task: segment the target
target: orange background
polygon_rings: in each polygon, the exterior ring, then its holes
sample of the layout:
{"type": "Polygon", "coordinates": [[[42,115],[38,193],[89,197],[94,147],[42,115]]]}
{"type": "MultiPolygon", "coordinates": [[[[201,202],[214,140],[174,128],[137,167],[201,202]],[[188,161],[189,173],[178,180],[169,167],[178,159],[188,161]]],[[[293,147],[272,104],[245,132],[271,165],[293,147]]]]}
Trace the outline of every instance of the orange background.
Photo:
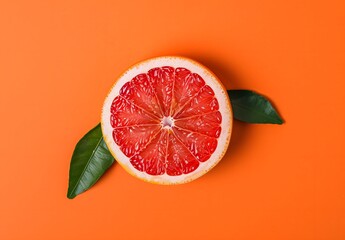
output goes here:
{"type": "Polygon", "coordinates": [[[0,3],[0,110],[1,114],[0,239],[206,239],[345,239],[345,151],[344,147],[345,97],[345,2],[332,0],[322,1],[307,0],[279,1],[274,0],[200,1],[59,1],[2,1],[0,3]],[[194,58],[212,69],[229,89],[252,89],[264,94],[270,98],[286,121],[284,125],[252,125],[236,122],[230,147],[222,162],[205,176],[189,184],[177,186],[162,186],[145,183],[130,176],[119,165],[115,165],[91,190],[71,200],[66,198],[70,158],[76,143],[86,132],[99,122],[102,102],[117,76],[134,63],[147,58],[162,55],[181,55],[194,58]]]}

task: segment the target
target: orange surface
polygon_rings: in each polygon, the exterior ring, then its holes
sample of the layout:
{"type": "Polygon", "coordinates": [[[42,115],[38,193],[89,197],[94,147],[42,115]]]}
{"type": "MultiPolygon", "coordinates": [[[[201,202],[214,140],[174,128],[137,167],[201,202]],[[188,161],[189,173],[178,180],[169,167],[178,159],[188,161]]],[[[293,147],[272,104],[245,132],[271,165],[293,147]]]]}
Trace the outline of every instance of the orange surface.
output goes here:
{"type": "Polygon", "coordinates": [[[345,152],[344,148],[345,96],[345,4],[344,0],[314,1],[303,0],[283,1],[268,0],[224,1],[106,1],[4,1],[0,1],[0,110],[1,116],[0,239],[203,239],[345,239],[345,152]],[[176,186],[162,186],[145,183],[129,175],[117,165],[111,168],[104,178],[89,191],[72,200],[66,198],[70,157],[77,141],[99,121],[102,103],[115,78],[135,62],[159,55],[182,55],[196,59],[214,71],[228,88],[255,89],[271,98],[286,121],[285,125],[252,125],[236,122],[229,150],[222,162],[205,176],[189,184],[176,186]]]}

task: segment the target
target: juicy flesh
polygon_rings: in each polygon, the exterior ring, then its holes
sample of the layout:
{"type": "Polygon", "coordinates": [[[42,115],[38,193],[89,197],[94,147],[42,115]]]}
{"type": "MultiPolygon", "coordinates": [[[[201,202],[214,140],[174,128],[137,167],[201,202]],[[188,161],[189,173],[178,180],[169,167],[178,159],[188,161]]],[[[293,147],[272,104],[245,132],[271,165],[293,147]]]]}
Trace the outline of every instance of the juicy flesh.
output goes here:
{"type": "Polygon", "coordinates": [[[197,169],[199,165],[208,160],[217,147],[217,141],[221,132],[220,126],[222,119],[217,99],[211,87],[205,84],[204,80],[198,75],[184,68],[163,67],[151,69],[146,73],[139,74],[130,81],[123,85],[118,96],[113,100],[111,108],[111,123],[113,130],[113,139],[125,155],[130,159],[130,163],[138,170],[151,175],[159,175],[166,174],[172,176],[191,173],[197,169]]]}

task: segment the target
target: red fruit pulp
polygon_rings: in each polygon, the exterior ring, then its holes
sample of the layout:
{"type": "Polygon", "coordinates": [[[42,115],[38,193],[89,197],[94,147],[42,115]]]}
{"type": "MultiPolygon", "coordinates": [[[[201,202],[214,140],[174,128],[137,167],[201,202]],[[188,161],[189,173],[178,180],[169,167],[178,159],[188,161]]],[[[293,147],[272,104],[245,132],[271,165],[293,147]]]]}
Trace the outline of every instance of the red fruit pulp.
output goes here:
{"type": "Polygon", "coordinates": [[[139,74],[130,81],[124,84],[120,90],[120,94],[113,100],[111,108],[111,123],[113,130],[113,139],[125,155],[130,158],[131,164],[138,170],[153,175],[159,175],[166,174],[172,176],[191,173],[198,168],[200,164],[208,160],[217,147],[217,140],[220,135],[222,118],[217,99],[213,91],[198,74],[192,72],[185,68],[175,68],[167,66],[166,67],[154,68],[145,73],[139,74]]]}

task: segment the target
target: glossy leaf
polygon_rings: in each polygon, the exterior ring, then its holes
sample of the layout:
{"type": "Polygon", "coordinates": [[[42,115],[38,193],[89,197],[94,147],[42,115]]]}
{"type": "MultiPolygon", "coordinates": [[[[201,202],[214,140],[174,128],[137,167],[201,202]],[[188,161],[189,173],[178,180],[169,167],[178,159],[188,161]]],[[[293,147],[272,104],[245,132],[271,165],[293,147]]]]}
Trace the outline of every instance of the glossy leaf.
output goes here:
{"type": "Polygon", "coordinates": [[[261,95],[249,90],[228,90],[228,92],[233,110],[234,118],[241,121],[249,123],[261,123],[282,124],[283,121],[278,114],[271,104],[266,98],[261,95]]]}
{"type": "Polygon", "coordinates": [[[69,186],[68,190],[67,197],[71,199],[93,186],[109,167],[113,164],[114,160],[105,143],[102,136],[101,127],[99,123],[98,125],[87,133],[77,144],[73,153],[70,165],[69,180],[69,186]]]}

